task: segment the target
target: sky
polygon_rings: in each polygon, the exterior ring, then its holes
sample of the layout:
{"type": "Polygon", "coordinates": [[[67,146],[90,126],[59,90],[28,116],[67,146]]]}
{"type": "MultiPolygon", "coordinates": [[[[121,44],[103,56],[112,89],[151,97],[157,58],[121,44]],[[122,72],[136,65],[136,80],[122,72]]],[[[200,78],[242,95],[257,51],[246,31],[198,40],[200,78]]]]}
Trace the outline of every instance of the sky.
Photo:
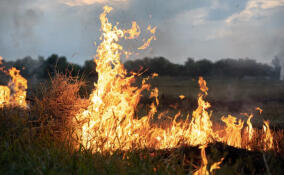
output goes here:
{"type": "Polygon", "coordinates": [[[82,64],[93,57],[97,51],[94,42],[99,44],[100,30],[99,16],[104,5],[111,5],[114,9],[108,17],[114,24],[119,21],[119,27],[125,29],[130,27],[133,20],[142,28],[142,36],[135,41],[123,41],[124,49],[137,53],[129,58],[132,59],[147,57],[163,56],[175,63],[184,63],[188,57],[199,59],[207,58],[214,61],[223,58],[251,58],[268,64],[276,56],[284,59],[284,0],[23,0],[0,0],[0,55],[7,60],[13,60],[27,56],[35,57],[40,56],[47,57],[54,53],[65,56],[72,62],[82,64]],[[156,36],[157,40],[153,41],[148,49],[141,51],[135,49],[143,43],[142,39],[147,37],[147,25],[157,26],[156,36]]]}

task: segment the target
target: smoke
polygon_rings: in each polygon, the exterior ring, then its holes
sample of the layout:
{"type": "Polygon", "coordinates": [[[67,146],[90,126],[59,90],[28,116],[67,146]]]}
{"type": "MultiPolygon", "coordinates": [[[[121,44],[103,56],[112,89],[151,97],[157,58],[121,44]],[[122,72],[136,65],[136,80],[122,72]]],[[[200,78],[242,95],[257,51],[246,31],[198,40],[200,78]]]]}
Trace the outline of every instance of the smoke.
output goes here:
{"type": "Polygon", "coordinates": [[[76,62],[82,64],[86,59],[90,59],[95,53],[94,42],[99,43],[99,32],[100,22],[98,17],[101,12],[104,5],[111,5],[114,9],[109,15],[109,19],[113,23],[119,22],[119,27],[125,29],[130,27],[132,21],[137,21],[142,31],[141,37],[136,41],[124,43],[126,51],[137,52],[136,48],[142,44],[144,38],[148,38],[146,29],[148,25],[157,26],[157,40],[151,43],[150,48],[130,58],[141,58],[147,56],[163,56],[177,63],[183,63],[187,57],[218,59],[226,57],[240,58],[249,57],[259,61],[268,62],[275,56],[282,58],[281,46],[284,42],[283,28],[284,24],[283,17],[283,6],[275,7],[278,3],[272,7],[268,3],[269,8],[256,10],[250,9],[255,14],[245,20],[240,20],[241,15],[230,23],[225,22],[231,16],[235,16],[245,10],[248,1],[222,0],[207,0],[203,1],[189,0],[109,0],[50,0],[46,1],[40,0],[0,0],[0,55],[7,59],[11,58],[22,57],[27,55],[36,56],[41,55],[46,57],[53,53],[67,56],[72,62],[76,62]]]}
{"type": "Polygon", "coordinates": [[[283,50],[282,50],[275,56],[279,59],[281,68],[280,77],[281,80],[284,80],[284,48],[283,46],[283,50]]]}
{"type": "Polygon", "coordinates": [[[0,52],[2,56],[8,57],[11,55],[16,53],[18,56],[22,56],[22,54],[29,54],[35,51],[39,39],[35,31],[36,26],[40,21],[43,14],[41,10],[35,6],[36,0],[24,0],[26,1],[18,0],[1,0],[0,3],[0,52]]]}

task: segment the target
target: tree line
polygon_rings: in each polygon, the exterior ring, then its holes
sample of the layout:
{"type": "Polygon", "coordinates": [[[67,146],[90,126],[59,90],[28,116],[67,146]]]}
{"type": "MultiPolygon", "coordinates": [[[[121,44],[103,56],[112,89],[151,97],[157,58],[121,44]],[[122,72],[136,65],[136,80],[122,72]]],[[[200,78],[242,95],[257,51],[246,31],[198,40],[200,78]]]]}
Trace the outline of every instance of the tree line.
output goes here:
{"type": "MultiPolygon", "coordinates": [[[[143,72],[143,75],[147,76],[157,72],[161,76],[183,76],[195,78],[199,76],[217,78],[234,78],[238,79],[249,78],[272,79],[280,79],[280,73],[281,69],[278,58],[276,57],[272,60],[271,65],[257,62],[258,61],[249,58],[239,59],[234,59],[228,58],[219,60],[214,62],[207,59],[195,60],[192,58],[188,58],[184,64],[176,64],[163,57],[146,58],[133,60],[127,60],[124,65],[128,72],[143,72]]],[[[53,54],[47,58],[39,57],[36,60],[29,56],[13,61],[3,61],[3,64],[6,68],[15,67],[21,71],[21,75],[28,79],[33,78],[47,79],[55,75],[56,72],[63,73],[68,73],[73,76],[97,77],[96,66],[93,60],[86,60],[83,65],[74,64],[69,62],[65,56],[60,56],[53,54]]]]}
{"type": "Polygon", "coordinates": [[[144,74],[151,74],[155,72],[162,76],[180,76],[195,77],[195,78],[199,76],[217,78],[232,78],[241,79],[245,78],[280,79],[280,72],[281,68],[278,63],[280,61],[277,57],[272,60],[272,65],[260,63],[255,60],[247,58],[243,59],[233,59],[229,58],[223,59],[213,62],[207,59],[203,59],[195,61],[193,58],[188,58],[183,65],[173,63],[163,57],[158,57],[154,58],[147,58],[136,60],[130,60],[125,62],[125,66],[128,71],[132,71],[137,72],[143,68],[148,69],[144,74]]]}

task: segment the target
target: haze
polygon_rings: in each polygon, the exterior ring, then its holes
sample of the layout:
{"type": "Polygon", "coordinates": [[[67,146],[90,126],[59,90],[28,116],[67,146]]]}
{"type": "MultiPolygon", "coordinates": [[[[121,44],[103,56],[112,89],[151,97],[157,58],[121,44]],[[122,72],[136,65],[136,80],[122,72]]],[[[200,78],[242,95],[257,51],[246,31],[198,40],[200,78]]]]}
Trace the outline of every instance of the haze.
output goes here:
{"type": "MultiPolygon", "coordinates": [[[[197,59],[206,58],[213,60],[224,58],[244,58],[248,57],[259,61],[268,63],[276,56],[284,58],[284,0],[206,0],[202,1],[194,0],[79,0],[0,0],[0,55],[9,60],[14,60],[28,55],[33,57],[42,56],[46,57],[54,53],[65,56],[72,62],[81,64],[92,57],[97,52],[93,42],[99,43],[100,25],[98,17],[104,5],[111,5],[115,9],[110,15],[110,20],[114,22],[118,21],[121,28],[128,28],[132,21],[136,21],[144,30],[148,25],[157,26],[157,40],[153,41],[150,48],[134,56],[135,58],[163,56],[176,63],[183,63],[189,56],[197,59]]],[[[134,44],[124,44],[127,50],[135,51],[134,44]]]]}

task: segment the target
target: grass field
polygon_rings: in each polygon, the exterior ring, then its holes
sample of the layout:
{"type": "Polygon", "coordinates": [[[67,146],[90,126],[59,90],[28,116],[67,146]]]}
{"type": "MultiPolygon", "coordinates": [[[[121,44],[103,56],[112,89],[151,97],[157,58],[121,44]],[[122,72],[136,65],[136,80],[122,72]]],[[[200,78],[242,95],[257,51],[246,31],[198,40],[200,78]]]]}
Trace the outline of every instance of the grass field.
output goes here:
{"type": "MultiPolygon", "coordinates": [[[[253,121],[256,125],[262,122],[263,119],[270,120],[272,125],[276,127],[284,127],[284,82],[275,80],[240,80],[206,79],[208,88],[209,88],[207,100],[212,104],[212,109],[214,113],[213,118],[217,121],[222,115],[231,114],[238,115],[241,113],[255,113],[256,115],[253,119],[253,121]],[[255,109],[256,107],[260,107],[263,111],[262,115],[258,115],[255,109]]],[[[192,111],[196,105],[197,94],[199,93],[199,88],[197,80],[184,77],[158,77],[151,82],[152,86],[158,87],[162,105],[165,105],[165,109],[172,105],[177,104],[178,108],[184,111],[192,111]],[[180,100],[178,96],[182,94],[186,97],[184,100],[180,100]]]]}
{"type": "MultiPolygon", "coordinates": [[[[179,148],[159,150],[146,149],[123,151],[93,153],[91,149],[87,149],[82,146],[78,149],[73,146],[73,140],[71,139],[72,129],[68,124],[69,117],[74,115],[74,111],[85,107],[84,101],[78,96],[79,88],[76,83],[65,77],[58,77],[52,83],[46,84],[37,89],[35,94],[30,95],[30,110],[15,108],[2,108],[0,115],[0,174],[70,174],[191,174],[201,166],[200,149],[185,145],[179,148]]],[[[269,119],[274,127],[281,128],[284,114],[284,83],[280,81],[256,80],[208,80],[209,94],[207,100],[212,103],[213,119],[218,122],[222,114],[232,113],[237,115],[242,112],[252,112],[256,115],[252,123],[256,126],[263,119],[269,119]],[[261,116],[254,109],[259,105],[264,111],[261,116]]],[[[277,153],[273,151],[263,152],[238,149],[215,142],[208,145],[206,149],[208,163],[208,167],[224,157],[221,168],[214,173],[218,175],[239,174],[283,174],[284,158],[283,151],[277,153]]],[[[184,113],[191,113],[196,106],[196,99],[199,89],[197,81],[181,77],[160,77],[152,81],[151,85],[160,89],[160,110],[169,110],[173,113],[180,110],[184,113]],[[184,94],[186,99],[180,100],[178,96],[184,94]]],[[[147,100],[142,99],[142,104],[139,108],[140,110],[147,105],[147,100]]],[[[284,145],[282,140],[280,145],[284,145]]]]}

